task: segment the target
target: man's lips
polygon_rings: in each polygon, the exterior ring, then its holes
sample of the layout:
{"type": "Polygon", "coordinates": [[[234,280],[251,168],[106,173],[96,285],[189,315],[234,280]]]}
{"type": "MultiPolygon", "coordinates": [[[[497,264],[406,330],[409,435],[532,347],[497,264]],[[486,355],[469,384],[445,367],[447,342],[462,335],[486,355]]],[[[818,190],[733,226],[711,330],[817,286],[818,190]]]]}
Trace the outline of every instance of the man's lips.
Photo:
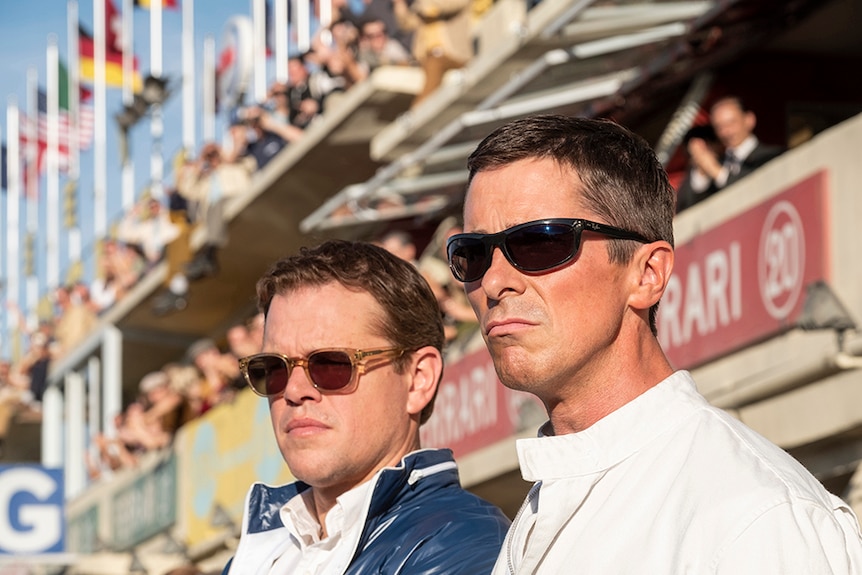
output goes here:
{"type": "Polygon", "coordinates": [[[514,318],[508,318],[496,319],[488,321],[485,326],[485,332],[487,336],[494,337],[507,335],[525,329],[535,324],[524,318],[512,317],[514,318]]]}
{"type": "Polygon", "coordinates": [[[299,418],[290,420],[284,428],[284,431],[289,434],[296,435],[310,434],[323,431],[329,428],[328,426],[317,420],[310,418],[299,418]]]}

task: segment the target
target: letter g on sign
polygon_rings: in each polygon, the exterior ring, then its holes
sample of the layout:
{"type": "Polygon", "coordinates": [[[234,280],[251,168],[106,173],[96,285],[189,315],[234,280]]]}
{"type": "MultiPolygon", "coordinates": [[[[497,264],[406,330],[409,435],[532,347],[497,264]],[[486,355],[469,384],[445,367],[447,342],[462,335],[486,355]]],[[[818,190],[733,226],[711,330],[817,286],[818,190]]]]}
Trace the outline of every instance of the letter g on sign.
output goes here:
{"type": "Polygon", "coordinates": [[[0,554],[25,554],[62,552],[64,544],[63,490],[62,469],[46,469],[38,466],[18,465],[16,466],[0,466],[0,554]]]}

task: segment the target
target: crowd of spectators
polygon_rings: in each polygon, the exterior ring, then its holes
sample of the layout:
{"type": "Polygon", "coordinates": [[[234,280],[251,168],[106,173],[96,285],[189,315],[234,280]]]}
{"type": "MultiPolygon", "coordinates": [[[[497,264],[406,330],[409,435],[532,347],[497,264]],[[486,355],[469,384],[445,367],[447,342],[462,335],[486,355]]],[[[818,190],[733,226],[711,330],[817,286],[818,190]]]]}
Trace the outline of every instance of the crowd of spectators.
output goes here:
{"type": "MultiPolygon", "coordinates": [[[[272,82],[265,100],[225,111],[229,126],[223,143],[206,142],[195,155],[180,155],[174,163],[173,182],[162,199],[145,194],[96,248],[96,279],[91,283],[75,282],[58,287],[48,299],[49,312],[29,333],[21,320],[21,332],[27,334],[28,346],[16,362],[0,361],[0,454],[10,423],[18,414],[37,419],[50,365],[76,348],[98,324],[101,317],[135,287],[143,275],[165,260],[168,271],[163,287],[151,301],[153,314],[163,316],[186,308],[190,283],[219,273],[218,252],[229,240],[223,211],[227,202],[251,189],[253,177],[286,147],[301,140],[306,130],[328,109],[338,105],[338,97],[382,65],[422,66],[427,83],[414,102],[414,107],[438,87],[447,71],[464,66],[472,56],[471,30],[494,0],[334,0],[332,24],[315,32],[309,51],[289,57],[287,83],[272,82]],[[200,229],[203,242],[194,249],[190,241],[194,229],[200,229]]],[[[117,434],[96,437],[89,467],[94,478],[134,464],[142,453],[169,445],[178,427],[233,397],[241,385],[236,359],[257,352],[262,334],[262,316],[255,316],[251,321],[235,326],[225,334],[225,352],[209,339],[192,345],[184,359],[146,375],[138,384],[138,397],[116,416],[117,434]]],[[[679,209],[684,209],[750,172],[765,155],[751,153],[760,144],[754,135],[755,117],[736,97],[717,101],[708,123],[693,130],[685,144],[691,159],[689,176],[682,186],[679,209]],[[736,166],[726,167],[727,150],[741,150],[751,155],[736,166]],[[690,191],[690,176],[708,176],[710,185],[690,191]]],[[[438,298],[452,354],[477,333],[477,323],[460,284],[453,281],[446,262],[445,243],[450,234],[460,231],[455,218],[443,221],[420,255],[409,232],[397,229],[379,237],[379,243],[417,266],[438,298]]]]}
{"type": "Polygon", "coordinates": [[[136,286],[143,275],[162,261],[167,261],[168,271],[164,286],[152,301],[152,313],[164,316],[186,308],[190,283],[218,273],[218,251],[228,241],[223,214],[226,201],[249,190],[254,172],[262,168],[285,147],[301,139],[305,130],[328,108],[337,105],[337,96],[366,79],[378,66],[423,66],[427,82],[416,103],[438,87],[444,71],[465,65],[472,53],[471,28],[493,0],[416,0],[409,2],[386,0],[335,0],[332,5],[334,18],[329,26],[315,30],[309,50],[288,59],[288,82],[273,82],[265,100],[225,111],[230,123],[224,143],[206,142],[195,157],[181,155],[174,165],[174,184],[161,199],[146,193],[95,248],[95,279],[90,283],[75,282],[61,286],[42,302],[38,328],[21,324],[20,332],[27,348],[10,367],[16,381],[34,381],[20,387],[35,389],[33,404],[38,408],[48,364],[66,355],[98,324],[100,318],[136,286]],[[193,251],[190,241],[194,228],[203,229],[204,244],[193,251]]]}
{"type": "Polygon", "coordinates": [[[231,402],[238,390],[245,388],[238,366],[238,358],[260,351],[263,338],[263,314],[257,314],[248,320],[232,327],[227,333],[227,349],[223,351],[216,342],[208,338],[200,339],[188,347],[183,360],[169,363],[147,374],[139,381],[137,397],[114,419],[115,432],[110,434],[98,434],[94,439],[87,461],[90,478],[95,481],[136,466],[144,454],[161,450],[171,445],[175,434],[181,426],[199,417],[218,405],[231,402]]]}

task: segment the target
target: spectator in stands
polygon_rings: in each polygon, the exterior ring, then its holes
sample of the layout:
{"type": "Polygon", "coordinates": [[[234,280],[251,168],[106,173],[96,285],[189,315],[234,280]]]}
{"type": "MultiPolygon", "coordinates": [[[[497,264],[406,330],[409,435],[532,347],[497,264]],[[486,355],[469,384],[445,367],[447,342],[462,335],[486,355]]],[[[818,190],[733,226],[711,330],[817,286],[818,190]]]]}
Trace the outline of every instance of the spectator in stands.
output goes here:
{"type": "Polygon", "coordinates": [[[195,342],[187,351],[187,359],[200,370],[201,377],[200,398],[202,403],[200,411],[205,412],[220,403],[233,400],[236,391],[243,388],[244,384],[238,367],[236,358],[230,353],[222,353],[214,341],[208,338],[204,338],[195,342]]]}
{"type": "Polygon", "coordinates": [[[90,299],[96,313],[102,313],[120,300],[135,283],[140,276],[143,266],[143,259],[135,252],[123,244],[107,237],[102,243],[102,249],[97,260],[99,270],[96,278],[90,286],[90,299]]]}
{"type": "Polygon", "coordinates": [[[414,32],[412,54],[421,66],[425,74],[425,83],[423,89],[413,102],[414,107],[420,103],[440,86],[444,75],[447,71],[463,67],[473,57],[470,4],[469,0],[414,0],[409,3],[405,0],[393,0],[394,11],[399,27],[414,32]]]}
{"type": "Polygon", "coordinates": [[[377,240],[373,242],[375,244],[401,259],[410,263],[415,266],[416,265],[417,249],[415,242],[409,233],[401,229],[394,229],[385,233],[377,240]]]}
{"type": "Polygon", "coordinates": [[[450,237],[447,251],[454,275],[464,283],[501,382],[509,388],[532,392],[545,404],[549,418],[537,437],[517,441],[523,477],[536,481],[509,534],[493,573],[862,573],[862,532],[851,507],[829,492],[796,460],[699,394],[690,373],[672,368],[656,337],[656,309],[672,275],[674,195],[663,166],[643,139],[611,121],[544,114],[510,122],[487,136],[469,157],[463,226],[468,233],[450,237]]]}
{"type": "Polygon", "coordinates": [[[4,454],[4,447],[7,441],[10,427],[16,415],[23,410],[28,409],[32,399],[32,395],[27,387],[26,382],[14,376],[10,360],[0,360],[0,461],[4,454]]]}
{"type": "Polygon", "coordinates": [[[693,126],[686,134],[683,141],[688,159],[688,163],[685,175],[677,188],[676,199],[676,209],[677,213],[693,205],[710,196],[717,189],[713,186],[697,190],[692,186],[693,182],[699,180],[703,181],[707,176],[693,159],[688,149],[691,141],[695,139],[702,140],[717,158],[723,153],[723,146],[718,140],[714,130],[710,124],[693,126]]]}
{"type": "MultiPolygon", "coordinates": [[[[192,260],[192,251],[190,243],[192,230],[189,211],[189,202],[175,187],[167,191],[170,221],[178,231],[177,237],[165,247],[165,257],[168,266],[165,282],[159,293],[154,296],[152,303],[152,310],[155,315],[162,315],[184,309],[187,305],[187,300],[189,285],[189,280],[186,274],[186,268],[192,260]]],[[[195,165],[184,152],[177,155],[175,162],[175,181],[183,181],[195,169],[195,165]]]]}
{"type": "Polygon", "coordinates": [[[409,52],[398,41],[391,37],[385,23],[381,18],[375,19],[363,19],[361,23],[357,60],[362,69],[365,77],[375,69],[381,66],[400,65],[408,65],[412,63],[409,52]]]}
{"type": "MultiPolygon", "coordinates": [[[[450,218],[446,218],[440,225],[432,240],[423,252],[416,265],[434,293],[442,312],[446,341],[450,343],[463,334],[476,332],[478,323],[461,284],[454,281],[446,257],[446,241],[450,237],[464,230],[450,218]]],[[[446,350],[451,354],[451,347],[446,350]]]]}
{"type": "Polygon", "coordinates": [[[251,186],[251,175],[257,166],[253,157],[244,157],[231,161],[225,161],[221,147],[214,143],[208,143],[202,149],[198,161],[182,174],[182,179],[178,184],[178,191],[192,205],[193,221],[204,228],[204,244],[186,268],[186,276],[191,281],[216,274],[218,270],[217,251],[228,242],[227,227],[224,217],[224,209],[227,201],[248,191],[251,186]]]}
{"type": "Polygon", "coordinates": [[[358,30],[351,22],[343,19],[334,21],[327,29],[320,29],[312,41],[312,50],[308,57],[313,58],[317,68],[311,72],[308,83],[312,91],[322,97],[320,112],[324,113],[327,105],[331,106],[336,95],[346,91],[355,84],[365,78],[364,71],[356,60],[358,37],[358,30]]]}
{"type": "MultiPolygon", "coordinates": [[[[291,123],[291,113],[288,86],[280,82],[274,82],[270,88],[265,106],[259,107],[251,112],[251,121],[259,124],[253,128],[276,135],[287,144],[295,142],[302,138],[303,130],[291,123]]],[[[251,155],[256,155],[253,150],[251,155]]]]}
{"type": "Polygon", "coordinates": [[[113,437],[102,433],[97,433],[93,439],[93,445],[95,449],[95,454],[88,452],[86,456],[89,479],[94,481],[109,477],[120,470],[134,467],[137,463],[140,450],[138,446],[127,442],[128,434],[125,430],[125,412],[114,416],[114,422],[116,433],[113,437]]]}
{"type": "MultiPolygon", "coordinates": [[[[400,258],[416,266],[436,297],[443,318],[445,339],[447,343],[455,339],[459,333],[459,329],[465,322],[474,326],[476,322],[472,309],[466,301],[462,286],[453,284],[447,263],[440,256],[436,257],[429,256],[423,257],[422,261],[417,260],[417,246],[409,233],[400,229],[389,230],[374,243],[400,258]],[[435,265],[435,260],[443,266],[435,265]]],[[[438,242],[436,248],[430,247],[431,251],[445,250],[445,240],[441,246],[438,242]]]]}
{"type": "MultiPolygon", "coordinates": [[[[226,157],[227,161],[236,161],[245,156],[250,156],[254,158],[258,169],[262,168],[288,144],[300,140],[303,134],[303,130],[280,119],[281,113],[277,116],[260,106],[252,106],[236,110],[229,129],[232,142],[232,153],[226,157]]],[[[277,94],[286,94],[284,87],[282,89],[277,94]]]]}
{"type": "Polygon", "coordinates": [[[124,215],[118,227],[117,238],[126,244],[135,247],[143,256],[150,267],[161,260],[166,245],[175,240],[181,231],[172,222],[168,211],[157,198],[146,195],[134,205],[132,209],[124,215]]]}
{"type": "Polygon", "coordinates": [[[41,403],[48,384],[48,372],[53,356],[53,352],[56,347],[51,340],[51,326],[44,324],[30,336],[30,344],[25,354],[14,369],[26,382],[37,408],[41,403]]]}
{"type": "Polygon", "coordinates": [[[333,12],[339,16],[335,19],[345,19],[350,21],[360,30],[364,21],[370,21],[374,20],[383,22],[389,36],[398,42],[405,50],[409,50],[412,45],[413,36],[412,32],[400,28],[396,19],[392,0],[363,0],[359,3],[346,0],[333,0],[332,6],[333,12]]]}
{"type": "Polygon", "coordinates": [[[460,487],[456,464],[449,450],[420,449],[420,427],[430,415],[442,370],[443,332],[436,300],[413,266],[370,244],[332,241],[277,262],[258,283],[258,305],[265,315],[264,353],[242,359],[241,368],[252,390],[268,398],[276,439],[282,454],[297,482],[276,488],[256,482],[248,495],[240,542],[226,571],[232,575],[265,572],[366,573],[407,575],[425,573],[486,573],[491,569],[509,522],[500,511],[460,487]]]}
{"type": "Polygon", "coordinates": [[[205,380],[201,377],[201,373],[196,366],[183,362],[169,362],[160,369],[167,374],[170,381],[170,388],[183,397],[179,426],[183,425],[203,414],[209,406],[205,404],[208,385],[205,380]]]}
{"type": "Polygon", "coordinates": [[[83,341],[94,329],[98,323],[98,317],[91,306],[89,299],[89,289],[83,282],[78,284],[61,286],[55,290],[56,303],[58,310],[53,335],[57,345],[55,356],[57,358],[63,357],[83,341]]]}
{"type": "Polygon", "coordinates": [[[168,373],[163,370],[158,370],[149,373],[142,378],[139,384],[139,391],[141,395],[141,402],[144,407],[144,418],[150,423],[157,422],[161,430],[172,437],[182,424],[185,412],[184,399],[181,393],[174,389],[168,373]]]}
{"type": "Polygon", "coordinates": [[[691,187],[694,194],[699,194],[703,198],[738,181],[781,153],[782,148],[761,143],[755,135],[756,117],[753,111],[747,109],[740,98],[731,96],[720,99],[710,109],[710,121],[717,137],[725,149],[722,155],[717,154],[706,140],[699,138],[691,138],[688,144],[688,152],[697,170],[692,173],[691,187]]]}
{"type": "Polygon", "coordinates": [[[317,115],[321,113],[324,94],[312,90],[309,83],[310,73],[305,62],[305,55],[291,56],[288,60],[288,72],[287,95],[290,112],[290,123],[302,129],[306,128],[317,115]]]}
{"type": "Polygon", "coordinates": [[[248,321],[234,326],[227,331],[227,339],[230,351],[236,359],[255,354],[261,351],[263,340],[263,313],[258,313],[248,321]]]}
{"type": "Polygon", "coordinates": [[[136,457],[146,452],[161,449],[168,446],[172,439],[172,434],[166,431],[158,420],[147,417],[145,405],[139,400],[128,405],[124,412],[123,426],[118,430],[118,437],[130,452],[136,457]]]}

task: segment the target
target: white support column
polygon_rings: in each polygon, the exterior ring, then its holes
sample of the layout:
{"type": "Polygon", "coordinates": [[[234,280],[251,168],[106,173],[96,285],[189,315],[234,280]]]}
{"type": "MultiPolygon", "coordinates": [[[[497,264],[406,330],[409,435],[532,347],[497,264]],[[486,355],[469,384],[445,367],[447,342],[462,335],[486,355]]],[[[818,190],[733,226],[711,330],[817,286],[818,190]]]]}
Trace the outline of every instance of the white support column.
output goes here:
{"type": "Polygon", "coordinates": [[[102,431],[101,418],[102,414],[100,376],[100,370],[101,364],[97,356],[90,356],[87,365],[86,388],[88,411],[87,410],[88,428],[88,443],[92,444],[97,434],[102,431]]]}
{"type": "Polygon", "coordinates": [[[87,484],[87,475],[85,453],[85,385],[83,376],[78,371],[70,371],[65,376],[66,442],[65,488],[67,500],[83,492],[87,484]]]}
{"type": "Polygon", "coordinates": [[[45,467],[56,468],[64,467],[63,432],[64,400],[62,391],[55,385],[51,385],[44,392],[42,403],[42,422],[41,455],[42,463],[45,467]]]}
{"type": "Polygon", "coordinates": [[[122,334],[116,327],[108,326],[104,331],[102,349],[102,360],[103,420],[102,428],[107,437],[116,437],[116,432],[113,417],[122,411],[122,334]]]}

